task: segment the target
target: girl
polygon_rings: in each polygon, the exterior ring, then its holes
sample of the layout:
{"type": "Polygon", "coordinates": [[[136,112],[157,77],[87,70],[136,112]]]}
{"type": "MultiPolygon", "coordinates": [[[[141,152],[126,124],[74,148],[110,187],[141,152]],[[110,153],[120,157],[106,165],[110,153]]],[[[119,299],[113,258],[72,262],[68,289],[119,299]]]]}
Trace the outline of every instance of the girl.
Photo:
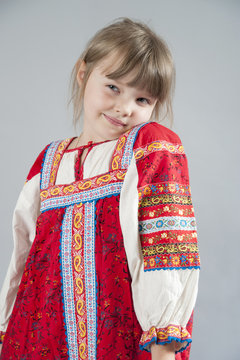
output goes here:
{"type": "Polygon", "coordinates": [[[53,142],[41,152],[30,171],[16,206],[13,222],[15,247],[1,294],[0,311],[1,316],[0,327],[3,344],[1,359],[90,359],[139,359],[168,360],[189,358],[192,328],[192,315],[196,299],[200,264],[197,245],[196,228],[188,178],[187,160],[180,139],[175,133],[154,121],[165,108],[167,116],[171,117],[171,98],[174,82],[174,67],[171,55],[165,43],[145,25],[128,19],[122,19],[99,31],[93,38],[75,65],[72,75],[72,97],[75,121],[79,119],[83,108],[83,130],[79,137],[53,142]]]}

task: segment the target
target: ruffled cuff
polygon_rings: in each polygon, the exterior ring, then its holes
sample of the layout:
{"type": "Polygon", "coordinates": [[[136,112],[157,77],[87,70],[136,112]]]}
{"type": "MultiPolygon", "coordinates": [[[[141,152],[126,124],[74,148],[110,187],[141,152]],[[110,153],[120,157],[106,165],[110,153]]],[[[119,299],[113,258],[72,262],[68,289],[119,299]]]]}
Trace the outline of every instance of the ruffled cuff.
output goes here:
{"type": "Polygon", "coordinates": [[[174,339],[174,341],[182,343],[182,347],[181,349],[176,351],[176,353],[181,352],[187,348],[188,346],[192,341],[191,336],[187,329],[180,326],[174,325],[170,325],[165,328],[161,328],[151,327],[149,331],[144,331],[142,334],[139,345],[141,350],[145,350],[149,352],[151,351],[150,348],[152,343],[160,344],[163,345],[167,343],[171,343],[174,339]]]}
{"type": "Polygon", "coordinates": [[[2,344],[5,336],[5,332],[1,331],[0,332],[0,344],[2,344]]]}

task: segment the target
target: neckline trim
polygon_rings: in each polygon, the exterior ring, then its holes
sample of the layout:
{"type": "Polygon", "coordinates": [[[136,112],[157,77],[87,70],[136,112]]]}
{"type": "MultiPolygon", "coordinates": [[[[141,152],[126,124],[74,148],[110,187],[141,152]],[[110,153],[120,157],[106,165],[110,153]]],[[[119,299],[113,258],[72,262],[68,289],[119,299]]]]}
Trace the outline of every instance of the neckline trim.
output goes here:
{"type": "MultiPolygon", "coordinates": [[[[67,149],[65,150],[66,154],[68,152],[72,152],[74,151],[87,149],[87,148],[96,146],[107,142],[115,141],[118,139],[114,139],[110,140],[107,140],[99,142],[96,142],[90,141],[86,144],[76,147],[72,149],[67,149]]],[[[70,144],[78,137],[73,137],[70,142],[68,146],[70,146],[70,144]]]]}

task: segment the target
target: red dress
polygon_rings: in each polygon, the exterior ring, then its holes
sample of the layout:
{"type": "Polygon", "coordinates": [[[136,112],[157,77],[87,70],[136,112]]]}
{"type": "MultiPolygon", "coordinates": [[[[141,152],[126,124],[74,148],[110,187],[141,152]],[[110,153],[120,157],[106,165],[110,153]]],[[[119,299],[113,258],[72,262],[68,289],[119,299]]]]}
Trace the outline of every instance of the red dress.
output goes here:
{"type": "MultiPolygon", "coordinates": [[[[72,139],[52,143],[41,153],[30,172],[28,179],[40,172],[41,212],[37,219],[35,238],[29,253],[13,310],[8,326],[2,349],[1,360],[20,359],[46,359],[50,360],[65,359],[125,359],[151,359],[151,355],[146,346],[153,341],[164,344],[174,339],[188,345],[186,349],[176,355],[176,359],[188,360],[192,331],[192,315],[185,329],[177,325],[169,326],[164,329],[153,328],[143,331],[137,318],[133,302],[132,281],[125,249],[119,214],[120,195],[124,179],[133,156],[136,158],[139,174],[139,200],[150,183],[158,188],[155,192],[160,192],[159,184],[163,184],[173,180],[186,187],[187,169],[181,169],[181,176],[179,170],[185,164],[178,153],[173,164],[167,163],[166,157],[155,159],[157,143],[154,139],[152,124],[136,127],[119,138],[114,149],[108,171],[94,177],[79,179],[69,184],[56,184],[59,166],[68,146],[72,139]],[[161,163],[161,175],[155,169],[161,163]],[[155,143],[155,148],[148,146],[155,143]],[[168,178],[160,179],[165,174],[168,178]]],[[[166,252],[162,255],[159,263],[159,254],[146,243],[149,236],[147,231],[140,230],[144,271],[167,271],[179,268],[199,269],[198,254],[194,246],[188,248],[186,260],[180,250],[175,254],[176,260],[181,258],[181,263],[172,263],[166,252]]],[[[156,210],[156,204],[145,205],[140,199],[139,220],[140,228],[144,223],[149,229],[149,213],[156,210]]],[[[184,231],[178,231],[184,237],[184,231]]],[[[189,228],[186,237],[190,233],[189,228]]]]}

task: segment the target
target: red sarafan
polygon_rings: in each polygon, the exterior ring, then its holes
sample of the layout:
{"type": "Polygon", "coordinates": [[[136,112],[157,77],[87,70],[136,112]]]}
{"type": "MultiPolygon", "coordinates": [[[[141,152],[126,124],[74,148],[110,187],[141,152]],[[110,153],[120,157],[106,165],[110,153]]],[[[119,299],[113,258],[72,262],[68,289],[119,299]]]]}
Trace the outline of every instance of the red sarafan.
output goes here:
{"type": "Polygon", "coordinates": [[[59,249],[60,245],[61,225],[65,210],[65,208],[51,210],[38,216],[36,237],[30,251],[19,289],[17,297],[5,338],[2,352],[1,359],[16,359],[33,356],[37,359],[47,358],[52,359],[56,356],[56,358],[67,358],[67,346],[64,325],[63,305],[62,298],[59,249]]]}
{"type": "MultiPolygon", "coordinates": [[[[47,146],[37,159],[28,176],[19,206],[27,206],[30,193],[40,191],[39,213],[35,220],[36,230],[35,237],[28,255],[14,306],[4,338],[1,360],[33,359],[40,360],[74,359],[105,360],[121,359],[151,360],[150,345],[154,342],[164,345],[174,340],[182,344],[182,348],[175,356],[175,360],[188,360],[191,346],[193,310],[196,294],[197,275],[199,267],[195,222],[188,177],[187,161],[181,141],[175,133],[156,123],[147,123],[133,128],[121,136],[118,140],[95,143],[69,150],[72,139],[54,142],[47,146]],[[79,160],[84,148],[89,148],[82,166],[79,160]],[[184,293],[179,290],[179,284],[183,285],[184,293]],[[172,310],[169,314],[170,303],[172,310]]],[[[30,212],[35,214],[34,205],[29,204],[30,212]]],[[[22,227],[26,223],[21,217],[22,227]]]]}

